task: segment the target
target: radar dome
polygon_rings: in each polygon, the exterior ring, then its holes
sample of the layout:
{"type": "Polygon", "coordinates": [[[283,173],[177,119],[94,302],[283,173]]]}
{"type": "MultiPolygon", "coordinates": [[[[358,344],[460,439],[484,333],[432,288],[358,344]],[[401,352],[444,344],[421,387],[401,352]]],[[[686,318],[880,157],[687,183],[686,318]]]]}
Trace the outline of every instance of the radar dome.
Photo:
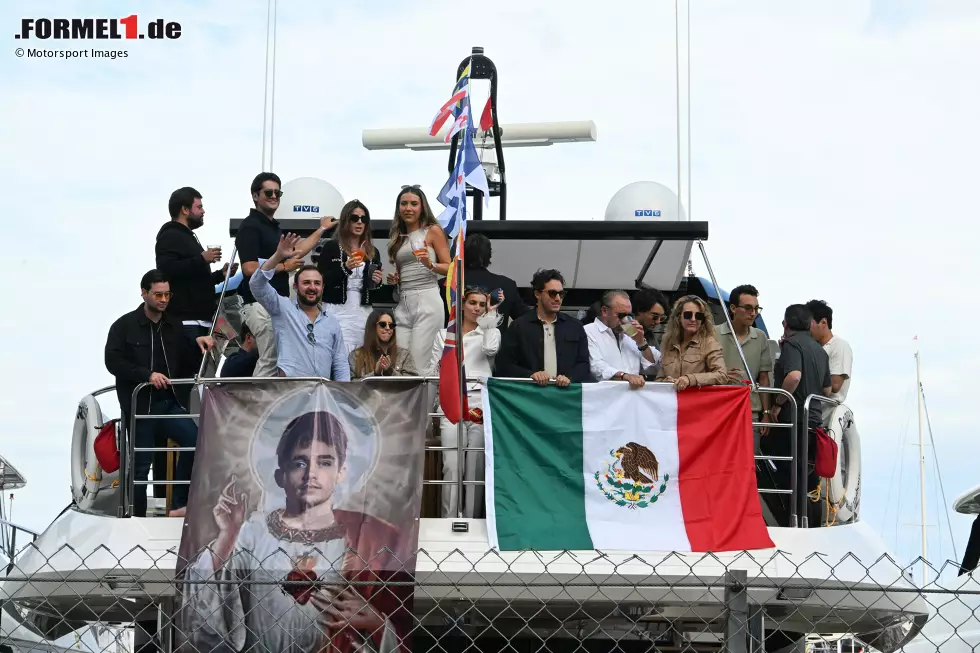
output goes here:
{"type": "MultiPolygon", "coordinates": [[[[680,215],[678,219],[678,204],[677,195],[669,188],[659,183],[651,181],[638,181],[626,185],[616,192],[607,205],[604,221],[684,221],[688,220],[684,206],[680,207],[680,215]]],[[[645,284],[662,291],[673,291],[677,290],[689,259],[693,241],[664,240],[642,280],[645,284]]],[[[650,241],[651,252],[656,245],[656,241],[650,241]]],[[[638,261],[636,265],[641,265],[643,261],[638,261]]]]}
{"type": "Polygon", "coordinates": [[[677,217],[678,202],[676,194],[669,188],[659,183],[651,181],[638,181],[629,184],[617,191],[607,205],[604,220],[610,221],[650,220],[665,221],[687,220],[686,211],[681,206],[681,218],[677,217]]]}
{"type": "Polygon", "coordinates": [[[340,192],[331,184],[321,179],[310,177],[301,177],[286,182],[282,188],[283,194],[277,215],[277,219],[291,218],[312,219],[327,216],[339,217],[345,201],[340,192]]]}

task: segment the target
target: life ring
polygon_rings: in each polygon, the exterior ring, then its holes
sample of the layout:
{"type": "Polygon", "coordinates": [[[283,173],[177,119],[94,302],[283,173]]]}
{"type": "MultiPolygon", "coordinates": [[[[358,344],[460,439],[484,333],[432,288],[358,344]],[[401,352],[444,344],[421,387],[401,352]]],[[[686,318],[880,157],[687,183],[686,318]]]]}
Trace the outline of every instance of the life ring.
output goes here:
{"type": "Polygon", "coordinates": [[[830,505],[836,512],[836,522],[841,523],[850,523],[858,520],[861,476],[861,458],[860,439],[852,411],[846,405],[837,405],[825,426],[828,434],[838,444],[838,454],[835,474],[827,483],[826,497],[830,505]]]}
{"type": "Polygon", "coordinates": [[[73,432],[71,454],[72,490],[74,502],[79,509],[86,510],[93,508],[97,496],[103,485],[110,486],[102,481],[110,481],[109,476],[117,481],[117,474],[105,475],[98,463],[94,449],[95,440],[107,419],[94,396],[90,394],[80,400],[76,414],[73,432]]]}

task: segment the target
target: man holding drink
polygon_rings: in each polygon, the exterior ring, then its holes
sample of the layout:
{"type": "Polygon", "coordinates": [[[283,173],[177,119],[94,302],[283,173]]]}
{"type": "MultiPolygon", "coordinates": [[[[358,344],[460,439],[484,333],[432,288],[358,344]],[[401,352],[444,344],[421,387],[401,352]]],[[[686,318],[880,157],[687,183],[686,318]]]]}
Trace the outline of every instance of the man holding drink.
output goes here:
{"type": "Polygon", "coordinates": [[[630,298],[624,291],[612,290],[603,294],[599,315],[594,322],[584,327],[588,340],[592,375],[596,381],[619,380],[628,381],[632,389],[645,386],[644,373],[649,372],[659,363],[661,356],[659,351],[647,343],[643,328],[633,317],[630,298]]]}

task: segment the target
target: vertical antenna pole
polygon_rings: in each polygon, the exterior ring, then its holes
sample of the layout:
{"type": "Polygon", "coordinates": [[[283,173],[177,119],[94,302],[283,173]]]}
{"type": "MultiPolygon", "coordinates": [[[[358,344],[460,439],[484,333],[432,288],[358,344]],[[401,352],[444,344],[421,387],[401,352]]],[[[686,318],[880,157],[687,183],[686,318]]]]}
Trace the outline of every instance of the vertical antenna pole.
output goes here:
{"type": "Polygon", "coordinates": [[[918,438],[920,473],[921,531],[923,564],[922,565],[922,581],[924,587],[927,583],[927,538],[926,515],[925,468],[923,432],[922,392],[919,351],[915,353],[916,367],[916,381],[918,416],[918,438]]]}
{"type": "Polygon", "coordinates": [[[680,220],[681,212],[681,199],[682,191],[681,184],[682,180],[681,147],[681,121],[680,98],[680,74],[679,51],[679,13],[678,0],[675,0],[675,70],[676,92],[676,118],[677,140],[677,220],[680,220]]]}

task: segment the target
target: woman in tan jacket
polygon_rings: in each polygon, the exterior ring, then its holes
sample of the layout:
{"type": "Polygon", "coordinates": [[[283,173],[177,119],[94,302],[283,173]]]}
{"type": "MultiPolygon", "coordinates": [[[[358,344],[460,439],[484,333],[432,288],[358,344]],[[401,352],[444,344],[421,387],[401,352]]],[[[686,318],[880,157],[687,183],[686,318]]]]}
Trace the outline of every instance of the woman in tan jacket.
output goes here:
{"type": "Polygon", "coordinates": [[[722,348],[716,337],[709,307],[700,297],[689,295],[678,300],[674,305],[661,344],[662,359],[656,381],[672,382],[679,391],[691,386],[723,385],[729,383],[722,348]]]}

